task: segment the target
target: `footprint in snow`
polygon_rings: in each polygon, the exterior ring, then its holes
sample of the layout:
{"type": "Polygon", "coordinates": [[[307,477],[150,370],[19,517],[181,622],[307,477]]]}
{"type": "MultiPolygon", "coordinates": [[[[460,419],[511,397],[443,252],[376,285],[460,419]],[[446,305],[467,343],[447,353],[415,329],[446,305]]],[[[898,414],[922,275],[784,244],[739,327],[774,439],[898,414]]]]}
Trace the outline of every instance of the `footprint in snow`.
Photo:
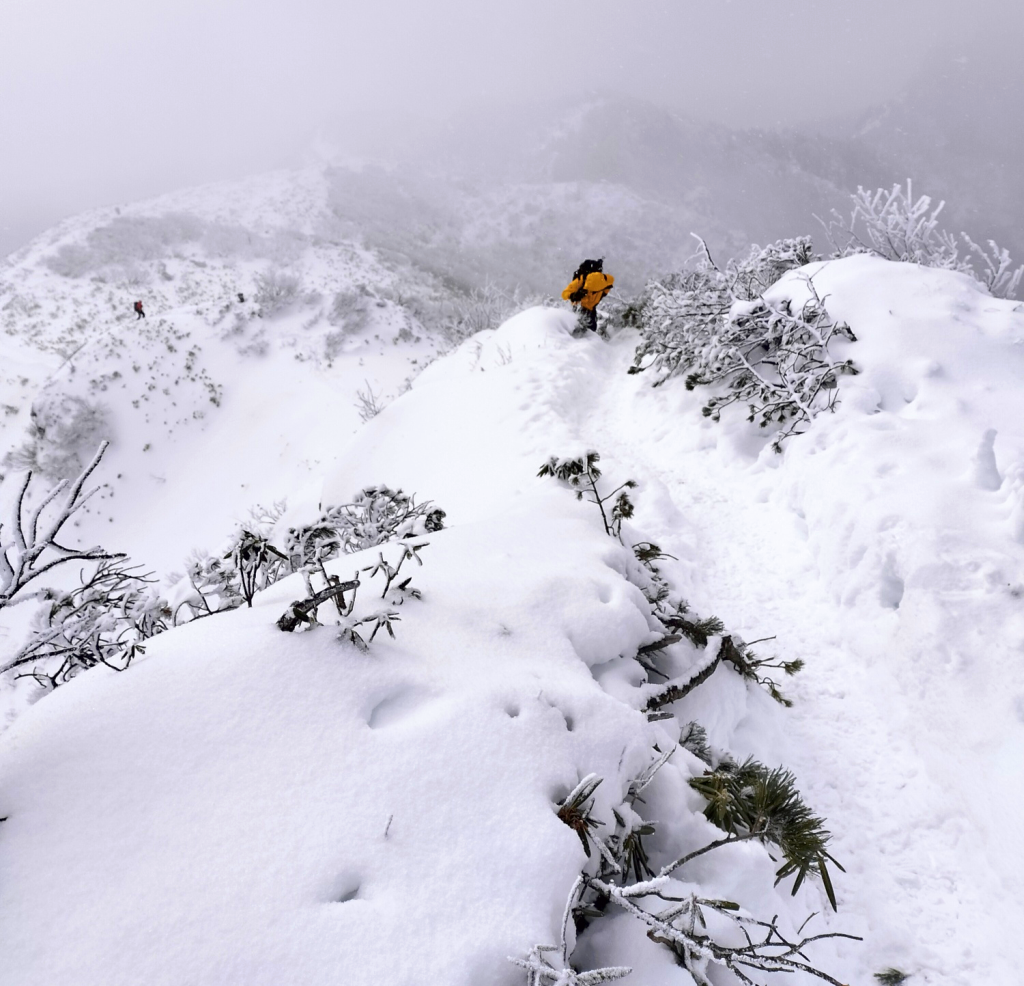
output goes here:
{"type": "Polygon", "coordinates": [[[371,729],[389,728],[412,718],[428,703],[430,696],[425,690],[411,686],[407,686],[397,689],[378,701],[370,711],[367,722],[371,729]]]}

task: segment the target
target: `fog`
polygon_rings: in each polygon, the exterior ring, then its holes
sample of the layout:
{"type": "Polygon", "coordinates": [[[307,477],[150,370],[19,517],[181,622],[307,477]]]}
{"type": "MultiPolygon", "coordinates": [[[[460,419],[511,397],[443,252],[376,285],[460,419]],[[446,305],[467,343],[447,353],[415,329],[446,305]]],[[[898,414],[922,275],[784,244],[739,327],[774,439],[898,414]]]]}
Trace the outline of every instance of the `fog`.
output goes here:
{"type": "MultiPolygon", "coordinates": [[[[0,49],[0,257],[63,217],[96,205],[124,202],[183,186],[301,163],[325,147],[352,157],[416,153],[451,117],[470,112],[521,121],[535,102],[571,107],[592,92],[621,94],[732,127],[786,128],[850,118],[903,92],[938,53],[991,69],[991,52],[1024,33],[1024,14],[1016,0],[855,0],[631,0],[629,4],[607,0],[530,0],[493,4],[464,0],[376,4],[313,0],[98,0],[86,5],[62,0],[5,0],[0,49]]],[[[999,116],[992,125],[1012,128],[1016,122],[999,116]]]]}

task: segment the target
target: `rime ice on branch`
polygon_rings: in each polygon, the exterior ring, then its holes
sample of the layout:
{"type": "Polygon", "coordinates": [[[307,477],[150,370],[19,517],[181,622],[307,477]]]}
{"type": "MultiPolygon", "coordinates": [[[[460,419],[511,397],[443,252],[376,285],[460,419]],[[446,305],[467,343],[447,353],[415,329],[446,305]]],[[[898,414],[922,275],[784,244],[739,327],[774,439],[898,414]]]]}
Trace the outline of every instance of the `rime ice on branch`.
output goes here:
{"type": "Polygon", "coordinates": [[[28,512],[26,497],[32,478],[31,470],[25,473],[7,519],[0,521],[0,609],[12,604],[19,593],[32,582],[47,572],[70,561],[100,561],[124,558],[124,553],[111,553],[99,547],[85,548],[68,548],[56,540],[67,522],[100,488],[96,487],[83,494],[82,490],[87,480],[99,464],[109,444],[104,440],[91,461],[70,486],[67,480],[62,481],[46,494],[35,508],[28,512]],[[43,524],[44,513],[66,491],[67,495],[54,518],[43,524]]]}

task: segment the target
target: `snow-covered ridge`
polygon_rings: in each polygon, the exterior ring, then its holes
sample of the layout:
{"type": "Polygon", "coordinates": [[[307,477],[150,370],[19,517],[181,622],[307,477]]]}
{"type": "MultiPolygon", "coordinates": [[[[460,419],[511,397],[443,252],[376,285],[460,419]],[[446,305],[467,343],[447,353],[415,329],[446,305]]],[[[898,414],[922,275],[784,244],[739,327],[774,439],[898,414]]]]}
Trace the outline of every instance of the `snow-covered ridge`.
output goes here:
{"type": "MultiPolygon", "coordinates": [[[[308,171],[222,184],[76,217],[35,241],[0,268],[0,327],[4,358],[0,367],[0,474],[29,466],[53,480],[88,460],[101,437],[111,440],[106,475],[118,477],[116,522],[120,545],[142,563],[167,572],[189,551],[218,539],[249,505],[280,499],[315,470],[309,449],[326,443],[297,446],[295,436],[310,429],[336,435],[360,426],[359,391],[381,403],[393,397],[442,344],[407,299],[439,304],[451,296],[432,275],[389,261],[333,229],[323,172],[308,171]],[[153,515],[195,532],[169,556],[166,538],[151,535],[153,515]],[[272,441],[260,421],[270,416],[280,430],[272,441]],[[131,311],[135,300],[143,301],[145,320],[131,311]],[[190,465],[199,460],[207,466],[197,473],[190,465]],[[289,410],[270,413],[279,402],[289,410]]],[[[113,512],[95,511],[79,518],[83,536],[110,538],[113,512]]]]}
{"type": "MultiPolygon", "coordinates": [[[[739,408],[717,424],[700,416],[702,396],[673,381],[656,390],[626,371],[636,338],[571,340],[567,314],[533,309],[436,361],[396,400],[352,436],[297,430],[295,454],[320,458],[325,484],[299,492],[300,504],[343,502],[359,487],[387,481],[438,503],[450,527],[430,536],[393,641],[381,634],[365,654],[338,640],[329,626],[293,636],[274,623],[304,588],[294,576],[259,595],[255,605],[160,635],[125,674],[90,671],[27,711],[4,736],[0,768],[0,918],[13,984],[53,983],[73,968],[79,983],[132,982],[522,982],[525,975],[506,960],[559,940],[566,897],[586,858],[579,838],[556,817],[555,804],[587,773],[604,777],[593,812],[607,824],[634,776],[694,718],[716,748],[792,767],[806,800],[827,819],[845,874],[836,875],[839,914],[828,913],[820,883],[772,890],[774,865],[756,843],[732,848],[728,860],[697,863],[674,890],[738,900],[754,914],[779,913],[790,930],[816,909],[815,930],[846,930],[865,942],[820,942],[814,961],[842,982],[863,982],[892,965],[929,984],[1013,983],[1005,936],[1019,919],[1024,870],[1009,849],[1019,838],[1023,554],[1019,535],[1023,313],[958,275],[859,257],[793,271],[772,289],[798,304],[812,285],[834,316],[851,324],[859,376],[842,379],[839,406],[775,454],[739,408]],[[631,552],[604,534],[596,509],[535,473],[544,460],[597,447],[612,481],[639,481],[627,544],[647,538],[675,557],[658,564],[698,614],[718,614],[731,631],[808,666],[785,686],[796,706],[784,711],[723,666],[657,723],[639,713],[646,687],[631,656],[654,632],[631,552]],[[36,946],[43,914],[50,932],[45,952],[36,946]]],[[[641,810],[660,823],[648,846],[656,867],[714,836],[685,780],[705,768],[681,747],[660,770],[641,810]]],[[[582,935],[572,959],[581,968],[633,966],[626,983],[687,984],[693,979],[626,914],[615,911],[582,935]]],[[[268,385],[263,418],[249,424],[263,443],[301,395],[268,385]]],[[[374,557],[346,556],[331,565],[343,579],[374,557]]],[[[701,660],[683,640],[667,651],[674,661],[701,660]]]]}

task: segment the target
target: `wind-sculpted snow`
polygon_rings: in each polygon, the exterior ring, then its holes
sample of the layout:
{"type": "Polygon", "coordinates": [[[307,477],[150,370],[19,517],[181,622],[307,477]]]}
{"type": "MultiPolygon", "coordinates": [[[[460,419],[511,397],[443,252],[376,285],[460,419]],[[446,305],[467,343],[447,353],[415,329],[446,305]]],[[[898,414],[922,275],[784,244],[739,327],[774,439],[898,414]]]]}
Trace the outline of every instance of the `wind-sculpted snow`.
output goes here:
{"type": "MultiPolygon", "coordinates": [[[[567,890],[585,857],[577,837],[557,819],[551,804],[590,770],[603,773],[609,799],[620,796],[660,732],[638,712],[601,691],[580,655],[606,661],[649,636],[644,597],[607,563],[627,558],[585,519],[552,514],[542,504],[561,498],[549,491],[535,508],[432,535],[417,581],[424,598],[404,607],[397,641],[375,641],[369,654],[338,641],[329,627],[300,635],[282,634],[273,623],[288,601],[304,591],[297,577],[264,591],[251,611],[239,610],[154,639],[145,659],[114,678],[87,675],[32,709],[9,731],[2,775],[4,826],[0,841],[0,922],[6,953],[0,980],[25,986],[72,979],[81,986],[111,982],[380,983],[517,981],[505,957],[555,933],[567,890]],[[46,924],[51,945],[40,952],[37,928],[46,924]],[[557,586],[572,606],[552,604],[551,589],[557,586]],[[612,595],[600,593],[599,582],[621,587],[612,595]]],[[[343,576],[374,558],[366,552],[328,566],[343,576]]]]}
{"type": "MultiPolygon", "coordinates": [[[[777,863],[753,840],[693,860],[672,890],[734,901],[793,930],[814,910],[813,930],[862,934],[865,942],[823,941],[814,962],[842,982],[865,983],[889,965],[942,986],[1016,982],[1010,941],[1022,918],[1019,843],[1024,567],[1024,408],[1020,388],[1024,310],[986,295],[964,276],[856,256],[789,272],[770,291],[798,306],[813,286],[832,317],[852,327],[849,355],[862,372],[842,380],[836,405],[775,453],[741,408],[727,408],[717,423],[699,414],[707,395],[627,375],[637,334],[572,339],[569,312],[533,308],[435,361],[363,428],[343,418],[360,367],[355,349],[330,374],[313,373],[278,343],[225,386],[222,407],[161,461],[169,492],[128,484],[141,505],[107,509],[121,532],[161,519],[149,542],[169,557],[186,540],[210,545],[229,506],[283,484],[291,499],[283,523],[305,524],[365,486],[387,483],[444,507],[448,529],[430,534],[393,639],[381,632],[364,653],[327,626],[283,634],[274,623],[307,588],[293,576],[257,594],[254,604],[158,635],[125,673],[89,670],[27,710],[0,739],[0,983],[155,983],[522,983],[526,975],[506,960],[559,941],[565,900],[587,859],[580,838],[556,816],[556,805],[589,773],[602,777],[593,812],[608,827],[629,783],[659,750],[675,750],[645,795],[644,815],[660,823],[647,845],[656,869],[716,837],[688,780],[705,766],[678,743],[682,726],[698,719],[714,749],[793,769],[803,795],[831,828],[839,913],[832,914],[820,883],[772,888],[777,863]],[[609,481],[638,480],[625,542],[656,541],[664,575],[699,615],[717,614],[733,634],[806,669],[785,685],[795,707],[784,709],[723,665],[652,723],[640,712],[651,689],[632,655],[657,636],[633,552],[606,535],[596,508],[536,471],[546,461],[598,448],[609,481]]],[[[572,959],[582,968],[633,966],[624,984],[688,984],[688,976],[627,912],[610,912],[583,932],[572,959]]],[[[375,549],[327,563],[342,580],[376,561],[375,549]]],[[[697,672],[708,655],[681,639],[665,653],[697,672]]],[[[409,356],[393,346],[378,372],[409,375],[409,356]]]]}

